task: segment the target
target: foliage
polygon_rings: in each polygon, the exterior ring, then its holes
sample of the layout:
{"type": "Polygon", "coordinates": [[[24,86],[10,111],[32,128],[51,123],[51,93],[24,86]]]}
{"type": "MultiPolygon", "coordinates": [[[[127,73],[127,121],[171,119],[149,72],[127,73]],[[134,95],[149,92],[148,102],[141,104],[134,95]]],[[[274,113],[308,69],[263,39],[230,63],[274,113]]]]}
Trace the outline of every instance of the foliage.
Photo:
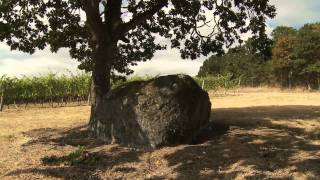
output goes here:
{"type": "Polygon", "coordinates": [[[294,86],[304,86],[310,89],[320,89],[320,23],[315,23],[313,24],[307,24],[297,30],[290,27],[281,26],[274,29],[272,33],[273,39],[273,43],[268,46],[265,50],[272,52],[272,56],[266,56],[266,53],[254,49],[254,43],[249,39],[245,44],[231,48],[229,50],[225,55],[219,56],[214,55],[205,61],[198,74],[199,77],[211,75],[216,76],[219,74],[227,74],[229,73],[233,75],[232,79],[241,77],[241,81],[242,85],[251,85],[253,86],[263,84],[278,84],[284,88],[290,88],[294,86]]]}
{"type": "MultiPolygon", "coordinates": [[[[68,75],[61,75],[59,76],[53,73],[50,73],[46,75],[30,77],[24,76],[21,78],[10,78],[3,75],[0,79],[0,96],[3,95],[4,99],[4,104],[17,104],[40,103],[68,103],[76,101],[82,101],[87,100],[90,90],[90,85],[91,78],[88,74],[68,75]]],[[[242,78],[232,78],[232,74],[228,74],[223,76],[223,75],[200,77],[193,77],[201,87],[204,82],[204,89],[208,91],[213,90],[223,89],[227,90],[232,89],[238,86],[242,78]]],[[[112,83],[113,88],[120,86],[128,82],[137,81],[146,81],[154,78],[158,76],[134,76],[127,79],[119,78],[114,80],[112,83]]]]}
{"type": "Polygon", "coordinates": [[[297,41],[297,37],[296,36],[297,32],[295,29],[288,27],[280,26],[275,29],[272,34],[274,39],[274,45],[272,51],[272,65],[275,73],[276,81],[279,82],[282,87],[287,87],[291,86],[291,78],[293,71],[293,65],[294,61],[293,54],[297,41]]]}
{"type": "Polygon", "coordinates": [[[40,103],[57,101],[64,102],[77,99],[86,99],[88,95],[90,86],[91,78],[88,74],[72,75],[67,76],[67,75],[58,76],[55,74],[51,73],[43,76],[39,76],[29,77],[25,76],[21,78],[11,78],[4,76],[0,79],[0,92],[4,97],[5,104],[20,103],[25,103],[34,102],[40,103]]]}
{"type": "Polygon", "coordinates": [[[296,75],[298,79],[308,83],[306,84],[312,88],[316,88],[320,89],[320,65],[319,67],[320,61],[320,23],[313,24],[307,24],[300,29],[297,38],[297,44],[294,51],[293,55],[297,62],[295,66],[295,71],[300,73],[296,75]]]}
{"type": "MultiPolygon", "coordinates": [[[[202,54],[206,55],[210,53],[223,53],[223,45],[231,46],[237,39],[241,43],[240,34],[251,31],[256,39],[266,39],[265,32],[265,19],[275,17],[275,7],[268,4],[268,0],[264,1],[253,0],[227,0],[220,2],[213,0],[139,0],[118,1],[104,0],[87,0],[82,1],[74,0],[40,1],[14,0],[2,0],[0,4],[0,41],[6,42],[12,49],[32,53],[49,45],[52,52],[56,52],[61,48],[69,48],[71,57],[81,61],[80,68],[91,70],[95,62],[94,55],[97,45],[106,46],[113,44],[117,46],[114,50],[114,59],[104,59],[113,63],[111,68],[121,73],[133,73],[127,67],[131,65],[135,65],[137,61],[145,61],[151,59],[155,51],[166,48],[155,41],[156,35],[169,39],[171,43],[171,48],[179,49],[183,58],[195,59],[202,54]],[[203,26],[209,26],[212,32],[208,34],[203,33],[203,26]],[[210,17],[205,16],[209,13],[210,17]]],[[[262,47],[264,43],[259,43],[262,47]]]]}
{"type": "Polygon", "coordinates": [[[315,88],[320,89],[320,71],[319,67],[320,61],[319,56],[320,58],[320,23],[315,23],[313,24],[307,24],[298,30],[294,30],[293,28],[287,28],[283,33],[279,33],[280,29],[276,29],[274,34],[277,34],[275,44],[273,48],[273,65],[276,75],[278,82],[284,87],[290,87],[293,85],[302,85],[315,89],[315,88]]]}
{"type": "Polygon", "coordinates": [[[277,27],[273,30],[271,35],[272,35],[274,42],[276,42],[282,38],[288,36],[296,36],[297,32],[297,30],[291,27],[283,26],[279,26],[277,27]]]}
{"type": "Polygon", "coordinates": [[[232,74],[228,74],[224,76],[220,75],[216,76],[194,77],[195,81],[199,84],[199,86],[203,87],[203,89],[207,91],[211,91],[211,90],[215,92],[219,89],[224,89],[226,93],[229,90],[234,89],[239,87],[241,81],[241,77],[236,79],[232,78],[232,74]]]}
{"type": "MultiPolygon", "coordinates": [[[[225,55],[221,56],[212,56],[204,62],[203,66],[200,69],[198,76],[208,76],[212,75],[214,76],[231,74],[231,80],[241,79],[241,85],[258,85],[266,83],[269,83],[270,69],[270,64],[266,59],[265,61],[265,56],[259,53],[256,53],[252,46],[251,41],[247,41],[245,45],[238,46],[230,49],[225,55]]],[[[270,52],[270,46],[269,49],[270,52]]]]}
{"type": "MultiPolygon", "coordinates": [[[[4,104],[23,103],[27,104],[30,103],[50,103],[57,102],[66,103],[71,101],[87,100],[90,91],[91,81],[91,75],[84,73],[76,75],[71,74],[67,75],[57,75],[53,73],[50,73],[45,75],[29,77],[25,76],[21,78],[15,78],[6,77],[5,75],[0,78],[0,96],[2,95],[5,100],[4,104]]],[[[142,77],[138,76],[134,76],[127,79],[126,77],[117,77],[113,78],[112,85],[113,88],[117,87],[127,82],[148,80],[154,78],[154,76],[146,76],[142,77]]]]}
{"type": "MultiPolygon", "coordinates": [[[[170,42],[171,48],[179,50],[182,58],[196,59],[202,55],[215,54],[222,54],[225,47],[230,48],[235,42],[242,43],[241,34],[250,32],[255,40],[257,49],[263,49],[267,40],[266,31],[266,19],[275,17],[275,6],[269,4],[269,0],[225,0],[221,1],[213,0],[80,0],[52,0],[45,1],[35,0],[31,1],[25,0],[1,0],[0,5],[0,41],[5,42],[13,49],[33,54],[38,49],[43,49],[49,45],[52,52],[56,52],[61,48],[68,48],[71,56],[81,62],[79,67],[88,71],[92,71],[92,82],[91,95],[92,109],[89,123],[93,130],[98,120],[104,118],[101,111],[98,107],[103,103],[102,98],[111,90],[111,76],[119,73],[128,75],[133,72],[129,67],[137,64],[137,62],[150,60],[156,51],[166,49],[168,45],[156,41],[156,37],[166,39],[170,42]]],[[[111,136],[106,138],[111,140],[111,136]]]]}

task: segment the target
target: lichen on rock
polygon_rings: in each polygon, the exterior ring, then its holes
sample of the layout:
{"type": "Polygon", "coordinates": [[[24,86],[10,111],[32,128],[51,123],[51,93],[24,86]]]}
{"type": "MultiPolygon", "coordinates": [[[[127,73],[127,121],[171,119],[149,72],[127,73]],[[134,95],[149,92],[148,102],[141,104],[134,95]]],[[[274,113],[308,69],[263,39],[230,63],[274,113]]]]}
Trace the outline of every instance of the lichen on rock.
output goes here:
{"type": "Polygon", "coordinates": [[[100,110],[101,114],[99,121],[100,125],[95,128],[104,127],[104,129],[95,129],[100,134],[95,134],[100,138],[113,136],[117,143],[139,145],[153,147],[170,146],[178,144],[191,142],[193,137],[198,133],[200,129],[208,123],[211,110],[211,104],[207,92],[203,91],[199,86],[190,76],[184,75],[171,75],[160,77],[146,81],[140,81],[128,83],[113,90],[104,98],[104,102],[100,110]],[[105,129],[107,127],[113,127],[112,131],[105,129]],[[110,134],[103,135],[103,131],[110,134]]]}

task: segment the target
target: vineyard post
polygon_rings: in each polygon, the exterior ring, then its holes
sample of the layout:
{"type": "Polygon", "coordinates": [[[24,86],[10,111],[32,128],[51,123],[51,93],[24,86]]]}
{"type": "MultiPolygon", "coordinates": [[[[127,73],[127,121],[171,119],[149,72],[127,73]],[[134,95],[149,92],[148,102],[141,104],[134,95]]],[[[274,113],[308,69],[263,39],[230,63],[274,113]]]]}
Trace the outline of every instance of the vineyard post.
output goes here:
{"type": "Polygon", "coordinates": [[[16,109],[18,109],[18,107],[16,103],[16,100],[13,101],[14,107],[16,109]]]}
{"type": "Polygon", "coordinates": [[[241,87],[241,84],[242,76],[240,76],[237,89],[237,94],[239,94],[239,91],[241,87]]]}
{"type": "Polygon", "coordinates": [[[27,107],[29,102],[27,100],[25,104],[25,110],[27,107]]]}
{"type": "Polygon", "coordinates": [[[87,101],[88,105],[91,105],[91,95],[92,89],[92,85],[93,81],[91,76],[91,80],[89,88],[88,98],[87,101]]]}
{"type": "Polygon", "coordinates": [[[87,102],[88,105],[91,105],[91,92],[89,92],[87,102]]]}
{"type": "Polygon", "coordinates": [[[0,111],[4,110],[3,109],[3,103],[4,99],[3,94],[1,94],[0,101],[0,111]]]}
{"type": "Polygon", "coordinates": [[[52,107],[54,107],[53,97],[50,97],[51,108],[52,107]]]}
{"type": "Polygon", "coordinates": [[[203,79],[202,84],[202,89],[204,89],[204,85],[205,81],[203,79]]]}
{"type": "Polygon", "coordinates": [[[320,74],[318,74],[318,79],[317,77],[318,85],[318,90],[320,90],[320,74]]]}
{"type": "Polygon", "coordinates": [[[224,80],[224,87],[225,91],[224,94],[227,95],[227,80],[228,79],[224,78],[225,82],[224,80]]]}
{"type": "Polygon", "coordinates": [[[292,76],[293,72],[291,70],[288,76],[289,84],[289,89],[292,89],[292,76]]]}

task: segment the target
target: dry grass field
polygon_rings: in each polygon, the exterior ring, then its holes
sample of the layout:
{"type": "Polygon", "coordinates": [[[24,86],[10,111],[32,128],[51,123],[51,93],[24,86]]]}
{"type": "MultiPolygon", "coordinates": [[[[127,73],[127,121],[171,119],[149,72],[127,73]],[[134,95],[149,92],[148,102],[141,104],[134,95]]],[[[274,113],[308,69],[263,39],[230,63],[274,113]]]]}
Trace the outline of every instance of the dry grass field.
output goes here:
{"type": "Polygon", "coordinates": [[[32,108],[25,110],[6,110],[0,113],[0,179],[151,179],[155,180],[160,179],[320,179],[320,93],[311,93],[296,91],[284,92],[274,89],[245,89],[234,95],[220,96],[211,94],[212,108],[212,119],[216,127],[213,132],[206,134],[197,144],[163,148],[158,150],[142,149],[131,147],[122,147],[118,145],[105,145],[89,138],[86,129],[86,125],[89,114],[89,106],[54,108],[32,108]]]}

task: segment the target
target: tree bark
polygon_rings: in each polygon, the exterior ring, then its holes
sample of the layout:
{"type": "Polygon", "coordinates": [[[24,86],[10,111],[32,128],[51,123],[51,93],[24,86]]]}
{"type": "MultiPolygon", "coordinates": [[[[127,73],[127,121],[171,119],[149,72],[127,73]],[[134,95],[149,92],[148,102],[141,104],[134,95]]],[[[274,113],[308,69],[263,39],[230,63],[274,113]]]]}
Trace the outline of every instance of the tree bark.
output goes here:
{"type": "MultiPolygon", "coordinates": [[[[87,20],[87,24],[91,35],[90,40],[90,45],[93,51],[92,60],[94,63],[92,74],[91,97],[91,112],[89,124],[89,128],[93,133],[95,135],[99,136],[99,122],[103,120],[102,118],[101,111],[99,111],[103,101],[103,97],[106,95],[110,88],[110,77],[112,54],[110,54],[111,45],[110,36],[109,32],[106,31],[106,27],[102,21],[100,13],[99,4],[100,1],[90,0],[83,0],[83,7],[86,14],[87,20]]],[[[107,140],[111,138],[106,137],[107,140]]]]}
{"type": "Polygon", "coordinates": [[[103,115],[104,110],[103,107],[103,99],[110,90],[111,86],[110,82],[111,74],[111,67],[118,52],[117,45],[118,41],[123,38],[125,34],[143,22],[150,18],[161,9],[168,4],[168,0],[158,0],[147,10],[145,12],[139,13],[128,22],[123,24],[121,17],[121,12],[122,0],[107,0],[107,5],[106,9],[103,13],[104,17],[104,21],[102,20],[99,5],[100,1],[92,0],[83,0],[83,7],[86,14],[88,27],[91,35],[89,43],[93,51],[92,60],[94,64],[92,75],[91,100],[91,113],[90,117],[89,128],[97,138],[102,138],[107,142],[112,143],[112,135],[113,129],[112,122],[109,122],[103,115]]]}
{"type": "Polygon", "coordinates": [[[111,89],[111,65],[116,51],[115,50],[116,44],[106,43],[98,47],[95,53],[94,58],[94,62],[95,62],[93,71],[92,75],[91,98],[91,112],[89,126],[91,131],[93,135],[111,144],[112,138],[112,134],[111,130],[112,122],[105,122],[108,121],[104,118],[103,113],[104,109],[102,107],[103,103],[103,99],[111,89]]]}

